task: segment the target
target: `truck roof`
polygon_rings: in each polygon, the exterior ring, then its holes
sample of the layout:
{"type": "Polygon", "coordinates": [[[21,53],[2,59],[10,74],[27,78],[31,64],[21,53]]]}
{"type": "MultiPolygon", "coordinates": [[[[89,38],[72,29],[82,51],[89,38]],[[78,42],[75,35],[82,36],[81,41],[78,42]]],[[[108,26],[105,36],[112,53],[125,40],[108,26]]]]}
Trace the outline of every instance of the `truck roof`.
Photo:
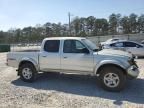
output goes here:
{"type": "Polygon", "coordinates": [[[78,40],[83,39],[87,39],[83,37],[49,37],[44,39],[45,40],[58,40],[71,39],[76,39],[78,40]]]}

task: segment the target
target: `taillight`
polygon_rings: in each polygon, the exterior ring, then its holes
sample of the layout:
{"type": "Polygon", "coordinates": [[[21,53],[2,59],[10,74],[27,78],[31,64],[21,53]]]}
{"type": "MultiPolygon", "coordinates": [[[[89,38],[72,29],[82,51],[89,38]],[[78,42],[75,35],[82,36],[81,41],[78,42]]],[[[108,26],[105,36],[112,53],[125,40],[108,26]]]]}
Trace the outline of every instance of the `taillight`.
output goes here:
{"type": "Polygon", "coordinates": [[[8,59],[6,59],[6,65],[8,65],[8,59]]]}

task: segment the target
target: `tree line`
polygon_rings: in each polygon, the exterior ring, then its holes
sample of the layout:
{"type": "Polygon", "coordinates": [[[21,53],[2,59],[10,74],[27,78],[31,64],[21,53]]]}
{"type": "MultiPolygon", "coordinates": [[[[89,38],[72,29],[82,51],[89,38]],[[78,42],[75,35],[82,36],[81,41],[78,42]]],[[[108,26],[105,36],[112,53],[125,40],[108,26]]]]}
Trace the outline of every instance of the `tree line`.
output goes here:
{"type": "Polygon", "coordinates": [[[8,43],[31,42],[39,42],[44,38],[48,37],[71,36],[83,36],[81,37],[90,36],[95,36],[108,35],[125,34],[144,33],[144,14],[143,14],[139,16],[133,13],[128,16],[123,16],[120,14],[114,14],[114,13],[110,15],[108,19],[102,18],[97,18],[93,16],[86,17],[75,17],[71,22],[69,26],[68,24],[54,23],[48,22],[43,25],[38,24],[34,27],[29,26],[22,29],[11,29],[6,32],[2,31],[0,31],[0,43],[8,43]]]}

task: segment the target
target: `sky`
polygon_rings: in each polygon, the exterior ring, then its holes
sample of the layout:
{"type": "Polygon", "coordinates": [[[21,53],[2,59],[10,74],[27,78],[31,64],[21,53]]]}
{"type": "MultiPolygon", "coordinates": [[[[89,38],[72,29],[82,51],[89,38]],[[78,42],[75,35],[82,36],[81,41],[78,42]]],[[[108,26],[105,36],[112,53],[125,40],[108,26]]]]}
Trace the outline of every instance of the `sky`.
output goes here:
{"type": "Polygon", "coordinates": [[[134,13],[138,15],[144,14],[144,0],[0,0],[0,30],[6,31],[10,29],[11,28],[21,28],[29,26],[36,26],[34,25],[39,24],[43,25],[47,22],[56,23],[61,22],[62,24],[67,23],[68,23],[68,12],[72,13],[71,14],[71,20],[75,18],[76,16],[83,17],[94,16],[97,18],[108,18],[110,14],[115,13],[119,13],[123,15],[121,16],[128,15],[134,13]]]}

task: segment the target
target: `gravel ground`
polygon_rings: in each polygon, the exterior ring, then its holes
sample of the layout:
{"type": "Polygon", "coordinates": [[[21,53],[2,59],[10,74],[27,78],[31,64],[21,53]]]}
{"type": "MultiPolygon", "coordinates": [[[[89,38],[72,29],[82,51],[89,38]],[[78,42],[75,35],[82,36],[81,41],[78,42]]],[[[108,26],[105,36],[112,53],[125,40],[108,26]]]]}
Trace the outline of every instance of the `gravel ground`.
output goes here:
{"type": "Polygon", "coordinates": [[[140,108],[144,108],[144,59],[137,59],[137,62],[141,72],[138,78],[137,79],[128,81],[126,88],[122,91],[118,93],[114,93],[105,91],[100,88],[96,83],[96,79],[93,77],[88,76],[68,75],[53,73],[41,74],[36,82],[32,83],[26,83],[21,81],[17,75],[16,71],[12,68],[5,65],[6,57],[6,53],[0,53],[0,74],[1,72],[0,79],[0,108],[43,108],[47,107],[54,108],[118,108],[116,107],[124,108],[133,108],[137,107],[140,108]]]}

